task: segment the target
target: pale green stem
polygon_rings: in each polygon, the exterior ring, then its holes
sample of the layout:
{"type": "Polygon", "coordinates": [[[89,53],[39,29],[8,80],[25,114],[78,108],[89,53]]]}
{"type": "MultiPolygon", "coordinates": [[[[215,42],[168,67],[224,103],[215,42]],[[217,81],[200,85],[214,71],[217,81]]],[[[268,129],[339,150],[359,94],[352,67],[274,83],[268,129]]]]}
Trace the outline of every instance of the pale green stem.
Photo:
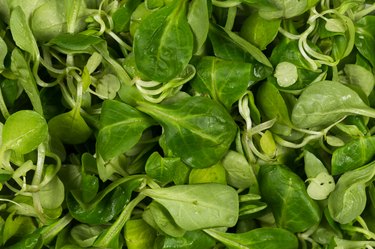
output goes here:
{"type": "Polygon", "coordinates": [[[375,3],[373,4],[367,8],[364,9],[356,13],[354,17],[356,21],[357,20],[358,20],[374,11],[375,11],[375,3]]]}
{"type": "Polygon", "coordinates": [[[278,31],[287,38],[291,40],[299,40],[301,37],[300,33],[299,35],[293,34],[287,31],[281,27],[279,27],[278,31]]]}
{"type": "Polygon", "coordinates": [[[10,161],[11,151],[7,149],[7,145],[1,144],[0,149],[0,168],[2,168],[10,172],[12,172],[14,171],[11,165],[10,166],[10,161]]]}
{"type": "Polygon", "coordinates": [[[226,30],[231,31],[233,28],[237,12],[237,7],[230,7],[228,10],[227,18],[226,22],[225,27],[226,30]]]}
{"type": "Polygon", "coordinates": [[[22,206],[18,203],[12,200],[8,199],[0,198],[0,202],[8,202],[16,205],[20,207],[22,206]]]}
{"type": "MultiPolygon", "coordinates": [[[[32,182],[33,185],[39,185],[41,181],[44,168],[45,155],[45,151],[46,149],[44,144],[43,143],[38,146],[38,154],[37,163],[32,182]]],[[[36,212],[42,223],[46,222],[45,218],[43,214],[43,209],[40,201],[40,197],[39,192],[36,192],[32,194],[34,207],[36,212]]]]}
{"type": "Polygon", "coordinates": [[[38,74],[38,70],[40,63],[39,57],[34,63],[32,70],[33,75],[37,84],[42,87],[52,87],[58,84],[58,81],[61,79],[58,79],[53,82],[49,83],[45,82],[41,79],[40,78],[38,74]]]}
{"type": "Polygon", "coordinates": [[[122,52],[125,54],[123,55],[127,55],[126,49],[127,50],[130,51],[132,51],[132,47],[126,43],[119,37],[115,33],[110,30],[107,30],[106,33],[112,37],[116,42],[118,42],[121,48],[125,48],[126,50],[122,52]]]}
{"type": "Polygon", "coordinates": [[[94,15],[93,17],[96,22],[100,25],[100,30],[99,30],[97,35],[99,36],[103,34],[106,30],[106,26],[105,23],[100,16],[101,15],[94,15]]]}
{"type": "Polygon", "coordinates": [[[245,93],[239,100],[238,106],[239,108],[239,112],[243,119],[245,120],[246,124],[246,130],[250,130],[252,126],[252,123],[250,113],[250,109],[248,105],[249,100],[248,97],[248,93],[245,93]]]}
{"type": "Polygon", "coordinates": [[[275,134],[274,135],[275,142],[276,142],[281,145],[288,148],[292,148],[296,149],[301,148],[308,144],[310,141],[315,140],[323,136],[324,135],[311,135],[304,138],[301,143],[298,144],[287,141],[283,139],[275,134]]]}
{"type": "Polygon", "coordinates": [[[338,71],[337,66],[333,66],[332,69],[332,81],[336,81],[339,82],[339,75],[338,71]]]}

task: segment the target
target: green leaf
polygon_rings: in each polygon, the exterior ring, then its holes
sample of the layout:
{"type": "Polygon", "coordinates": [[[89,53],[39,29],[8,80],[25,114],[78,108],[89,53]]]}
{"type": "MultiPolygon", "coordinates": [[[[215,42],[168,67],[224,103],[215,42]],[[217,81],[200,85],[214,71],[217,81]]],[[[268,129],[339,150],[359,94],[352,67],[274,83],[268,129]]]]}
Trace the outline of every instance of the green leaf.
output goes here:
{"type": "Polygon", "coordinates": [[[374,57],[375,49],[375,39],[374,32],[375,16],[369,15],[362,18],[356,22],[356,24],[355,45],[361,55],[367,59],[371,64],[374,68],[375,66],[375,55],[374,57]]]}
{"type": "Polygon", "coordinates": [[[362,213],[366,206],[366,202],[367,198],[365,189],[368,182],[372,181],[375,175],[375,163],[373,162],[355,170],[344,173],[339,179],[336,185],[335,189],[331,194],[328,199],[328,206],[329,212],[333,219],[338,222],[342,224],[346,224],[352,221],[356,218],[362,213]]]}
{"type": "Polygon", "coordinates": [[[115,11],[112,15],[113,24],[114,26],[113,31],[117,33],[120,32],[128,31],[132,14],[137,7],[142,2],[139,0],[129,0],[127,1],[122,3],[115,11]]]}
{"type": "Polygon", "coordinates": [[[14,74],[18,80],[19,84],[20,84],[27,94],[33,106],[34,110],[43,115],[43,110],[41,101],[39,97],[39,92],[36,84],[35,79],[31,72],[30,67],[21,51],[17,49],[14,49],[11,56],[11,69],[14,74]]]}
{"type": "Polygon", "coordinates": [[[214,227],[230,227],[236,224],[238,217],[238,196],[235,190],[228,186],[220,184],[211,183],[209,184],[185,185],[178,185],[167,188],[153,189],[145,189],[142,193],[152,198],[166,208],[178,226],[186,230],[193,230],[214,227]]]}
{"type": "Polygon", "coordinates": [[[48,123],[49,130],[51,135],[60,139],[63,143],[70,144],[80,144],[85,142],[91,135],[92,131],[80,114],[79,110],[73,109],[66,113],[60,114],[52,118],[48,123]]]}
{"type": "Polygon", "coordinates": [[[276,249],[280,248],[287,249],[298,249],[298,240],[296,236],[292,233],[286,230],[279,228],[265,228],[257,228],[247,232],[243,233],[226,233],[222,232],[212,229],[207,229],[203,231],[205,232],[231,249],[240,249],[244,248],[259,249],[276,249]]]}
{"type": "Polygon", "coordinates": [[[332,155],[331,164],[331,169],[332,175],[336,175],[344,173],[348,171],[353,170],[362,166],[371,161],[375,155],[375,137],[361,137],[357,139],[354,139],[343,146],[335,150],[332,155]]]}
{"type": "Polygon", "coordinates": [[[213,43],[214,49],[215,54],[220,57],[226,59],[231,59],[236,60],[237,57],[245,59],[246,62],[253,62],[255,61],[264,65],[265,66],[272,68],[272,64],[270,63],[268,59],[262,52],[262,51],[235,33],[213,24],[210,24],[210,38],[213,43]]]}
{"type": "Polygon", "coordinates": [[[96,87],[96,92],[99,96],[100,97],[106,99],[113,99],[115,98],[118,91],[120,90],[121,84],[119,80],[115,75],[111,74],[107,74],[98,80],[96,87]]]}
{"type": "Polygon", "coordinates": [[[34,61],[38,58],[39,54],[38,46],[29,26],[25,15],[22,9],[18,6],[12,11],[10,19],[10,23],[9,23],[13,38],[17,46],[23,50],[28,52],[31,56],[34,61]]]}
{"type": "Polygon", "coordinates": [[[199,168],[208,167],[218,162],[226,153],[236,134],[237,127],[233,120],[224,108],[210,99],[203,97],[189,97],[178,100],[174,103],[157,105],[143,102],[136,108],[150,115],[161,124],[164,130],[166,144],[172,152],[174,156],[179,157],[185,163],[190,166],[199,168]]]}
{"type": "Polygon", "coordinates": [[[80,222],[90,224],[104,224],[111,220],[119,214],[127,203],[130,201],[133,190],[139,187],[141,180],[137,179],[131,180],[126,181],[121,183],[122,179],[114,182],[105,189],[98,193],[98,195],[88,204],[81,203],[79,199],[75,197],[72,193],[68,193],[66,199],[66,203],[70,213],[72,216],[74,218],[80,222]]]}
{"type": "Polygon", "coordinates": [[[215,247],[216,241],[212,238],[203,232],[199,230],[194,230],[196,231],[187,231],[184,235],[183,237],[160,236],[157,238],[155,243],[159,249],[195,249],[210,249],[215,247]]]}
{"type": "Polygon", "coordinates": [[[200,50],[206,41],[208,35],[209,27],[209,18],[208,1],[204,0],[193,0],[190,5],[189,8],[187,16],[188,22],[194,35],[194,51],[196,52],[200,50]]]}
{"type": "Polygon", "coordinates": [[[281,0],[283,1],[277,0],[264,0],[258,1],[248,0],[244,0],[244,2],[249,4],[259,10],[259,15],[266,19],[286,18],[286,19],[301,15],[302,14],[307,11],[316,4],[319,0],[281,0]]]}
{"type": "Polygon", "coordinates": [[[256,98],[258,107],[263,113],[263,115],[269,119],[273,119],[276,118],[277,122],[285,125],[291,127],[292,125],[289,116],[289,111],[284,99],[283,98],[276,86],[269,82],[264,82],[259,88],[257,92],[256,98]]]}
{"type": "Polygon", "coordinates": [[[23,110],[15,113],[10,116],[5,123],[3,128],[2,135],[2,141],[4,148],[13,150],[17,153],[22,154],[26,154],[34,150],[42,143],[47,140],[48,132],[48,128],[47,124],[45,120],[41,115],[34,111],[27,110],[23,110]]]}
{"type": "Polygon", "coordinates": [[[163,184],[166,184],[172,181],[174,177],[176,171],[176,167],[180,160],[179,158],[167,158],[169,157],[164,158],[157,152],[155,152],[151,154],[146,163],[145,168],[147,175],[154,179],[163,184]]]}
{"type": "Polygon", "coordinates": [[[145,209],[145,210],[142,216],[145,221],[147,222],[159,231],[164,234],[175,237],[179,237],[183,236],[186,231],[177,225],[168,211],[160,204],[154,201],[145,209]]]}
{"type": "Polygon", "coordinates": [[[175,1],[162,8],[157,10],[145,18],[140,25],[134,36],[134,51],[137,68],[148,78],[160,82],[166,82],[177,76],[188,64],[192,56],[193,50],[193,37],[192,32],[186,18],[186,0],[181,1],[175,1]]]}
{"type": "Polygon", "coordinates": [[[99,182],[98,178],[94,175],[89,175],[85,173],[83,174],[82,174],[80,190],[81,196],[81,200],[82,198],[83,202],[88,203],[93,200],[98,192],[99,188],[99,182]]]}
{"type": "Polygon", "coordinates": [[[3,39],[0,36],[0,73],[5,69],[4,62],[5,57],[6,57],[8,51],[7,46],[3,39]]]}
{"type": "Polygon", "coordinates": [[[61,49],[66,52],[82,52],[87,51],[92,48],[92,46],[104,41],[99,37],[91,35],[77,34],[67,34],[61,33],[48,42],[48,45],[53,46],[57,46],[58,49],[61,49]]]}
{"type": "MultiPolygon", "coordinates": [[[[49,41],[53,38],[63,33],[67,32],[67,15],[66,17],[68,7],[65,1],[47,1],[36,9],[31,17],[31,28],[34,35],[37,40],[42,42],[49,41]]],[[[85,7],[80,7],[77,16],[77,20],[75,23],[74,31],[77,32],[85,27],[84,19],[89,12],[85,7]]],[[[85,6],[84,0],[78,0],[82,1],[81,6],[85,6]]]]}
{"type": "Polygon", "coordinates": [[[231,108],[232,104],[239,100],[239,98],[243,96],[249,86],[251,78],[250,77],[253,70],[253,65],[248,63],[228,61],[213,57],[205,56],[200,59],[196,66],[197,74],[193,81],[191,82],[192,86],[198,93],[203,95],[208,94],[211,98],[224,105],[227,109],[231,108]]]}
{"type": "Polygon", "coordinates": [[[241,27],[240,35],[245,39],[251,43],[255,45],[261,50],[266,49],[267,45],[271,43],[275,38],[278,33],[278,30],[280,26],[281,19],[277,19],[267,20],[263,18],[256,12],[250,15],[243,23],[241,27]]]}
{"type": "Polygon", "coordinates": [[[328,173],[328,171],[322,162],[312,153],[306,150],[305,152],[304,150],[304,168],[307,178],[313,178],[323,172],[328,173]]]}
{"type": "Polygon", "coordinates": [[[375,111],[366,105],[355,91],[344,85],[338,82],[332,81],[321,81],[312,84],[304,90],[298,99],[292,111],[292,121],[294,125],[303,128],[309,128],[329,125],[339,120],[347,115],[358,114],[366,116],[375,117],[375,111]]]}
{"type": "Polygon", "coordinates": [[[43,245],[42,235],[40,234],[40,230],[37,230],[31,234],[27,235],[21,239],[21,240],[10,246],[5,247],[5,249],[38,249],[42,247],[43,245]]]}
{"type": "Polygon", "coordinates": [[[60,207],[64,201],[65,197],[64,188],[64,186],[61,180],[56,176],[49,182],[49,183],[41,188],[39,192],[40,200],[40,202],[43,208],[50,209],[54,209],[60,207]]]}
{"type": "Polygon", "coordinates": [[[100,122],[101,127],[97,139],[97,151],[104,160],[107,161],[131,149],[140,139],[144,130],[154,124],[154,121],[134,108],[124,103],[113,100],[107,100],[103,102],[102,111],[100,122]]]}
{"type": "Polygon", "coordinates": [[[320,220],[321,215],[319,206],[307,194],[305,185],[301,178],[284,165],[262,165],[260,168],[258,177],[261,194],[265,202],[269,205],[276,220],[277,226],[288,230],[292,232],[300,232],[304,231],[312,226],[317,224],[320,220]]]}
{"type": "Polygon", "coordinates": [[[202,168],[195,168],[190,171],[189,178],[189,184],[208,183],[218,183],[225,184],[227,183],[226,178],[226,173],[224,168],[222,164],[218,163],[210,167],[201,169],[202,168]]]}
{"type": "Polygon", "coordinates": [[[95,240],[99,235],[102,231],[104,229],[100,226],[91,226],[84,224],[80,224],[78,225],[73,227],[70,232],[72,238],[79,246],[84,248],[92,246],[95,240]]]}
{"type": "Polygon", "coordinates": [[[125,227],[124,237],[125,237],[127,248],[129,249],[152,248],[156,237],[156,231],[151,227],[142,219],[131,219],[126,222],[125,227]]]}
{"type": "Polygon", "coordinates": [[[363,67],[355,64],[346,64],[344,68],[345,73],[349,83],[360,87],[366,95],[367,96],[369,96],[374,88],[375,80],[375,78],[371,72],[363,67]]]}
{"type": "Polygon", "coordinates": [[[251,166],[246,159],[245,156],[235,151],[230,150],[225,156],[222,161],[222,165],[223,165],[226,171],[226,177],[229,185],[234,186],[232,187],[240,188],[244,189],[254,185],[257,185],[256,178],[252,170],[251,166]]]}

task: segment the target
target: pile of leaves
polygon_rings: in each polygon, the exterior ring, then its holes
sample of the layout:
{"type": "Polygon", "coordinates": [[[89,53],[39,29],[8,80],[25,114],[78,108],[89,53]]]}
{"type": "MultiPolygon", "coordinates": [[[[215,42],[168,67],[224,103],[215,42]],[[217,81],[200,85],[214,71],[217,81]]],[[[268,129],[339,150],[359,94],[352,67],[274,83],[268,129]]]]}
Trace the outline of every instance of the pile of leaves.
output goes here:
{"type": "Polygon", "coordinates": [[[71,249],[79,248],[180,249],[242,248],[261,249],[334,248],[371,248],[375,247],[375,99],[374,85],[375,51],[375,4],[368,0],[174,0],[0,0],[0,247],[5,248],[38,248],[71,249]]]}

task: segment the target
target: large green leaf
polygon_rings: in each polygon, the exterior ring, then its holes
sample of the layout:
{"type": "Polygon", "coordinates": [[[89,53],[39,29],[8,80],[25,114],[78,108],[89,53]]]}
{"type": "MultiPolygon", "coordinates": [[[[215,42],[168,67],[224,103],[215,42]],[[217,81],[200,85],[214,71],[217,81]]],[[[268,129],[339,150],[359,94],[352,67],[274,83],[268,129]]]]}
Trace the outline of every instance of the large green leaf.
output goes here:
{"type": "Polygon", "coordinates": [[[358,114],[366,116],[375,117],[375,110],[367,106],[356,92],[350,88],[338,82],[332,81],[322,81],[311,84],[303,91],[296,103],[292,111],[292,121],[294,125],[303,128],[307,128],[325,126],[333,123],[350,114],[358,114]]]}
{"type": "Polygon", "coordinates": [[[305,185],[302,179],[296,174],[283,165],[261,165],[259,173],[259,184],[261,193],[264,200],[270,207],[275,218],[278,227],[284,228],[292,232],[301,232],[320,222],[320,209],[316,202],[311,199],[307,194],[305,185]]]}
{"type": "Polygon", "coordinates": [[[192,56],[193,50],[193,35],[186,17],[186,0],[182,0],[171,3],[147,16],[145,20],[141,23],[134,36],[134,51],[137,68],[148,78],[161,82],[167,82],[175,77],[186,67],[192,56]]]}
{"type": "Polygon", "coordinates": [[[237,127],[232,118],[222,106],[207,98],[198,96],[184,98],[171,104],[165,104],[159,105],[142,102],[138,108],[142,111],[150,115],[160,123],[164,130],[166,144],[173,154],[191,167],[208,167],[216,163],[225,155],[235,136],[237,127]]]}
{"type": "Polygon", "coordinates": [[[218,58],[206,56],[201,59],[196,66],[197,72],[196,76],[192,82],[192,86],[199,94],[208,94],[213,99],[224,105],[228,109],[230,109],[233,103],[237,101],[246,91],[250,83],[251,78],[251,74],[253,70],[253,65],[248,63],[222,60],[218,58]]]}
{"type": "Polygon", "coordinates": [[[30,152],[35,149],[43,142],[47,139],[48,133],[48,127],[45,119],[41,115],[36,112],[28,110],[23,110],[15,113],[10,116],[5,123],[2,132],[2,145],[6,149],[11,149],[20,154],[25,154],[30,152]]]}
{"type": "Polygon", "coordinates": [[[96,144],[98,153],[105,161],[107,161],[125,152],[133,147],[140,139],[144,130],[154,124],[154,121],[142,113],[127,104],[113,100],[108,100],[103,103],[100,122],[101,128],[98,135],[96,144]]]}
{"type": "Polygon", "coordinates": [[[211,183],[207,184],[183,185],[178,185],[167,188],[151,189],[144,190],[142,193],[152,198],[166,208],[178,226],[186,230],[194,230],[213,227],[230,227],[235,225],[237,221],[239,208],[238,205],[238,194],[234,189],[226,185],[211,183]]]}

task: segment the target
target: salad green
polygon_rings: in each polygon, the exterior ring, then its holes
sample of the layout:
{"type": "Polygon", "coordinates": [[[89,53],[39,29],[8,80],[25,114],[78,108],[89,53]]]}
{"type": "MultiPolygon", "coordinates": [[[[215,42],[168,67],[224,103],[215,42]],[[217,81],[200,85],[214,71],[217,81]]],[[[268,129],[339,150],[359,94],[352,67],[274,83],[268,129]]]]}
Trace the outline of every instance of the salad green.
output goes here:
{"type": "Polygon", "coordinates": [[[75,249],[79,248],[178,249],[277,249],[367,249],[375,247],[375,13],[375,2],[369,0],[57,0],[0,0],[0,248],[75,249]]]}

